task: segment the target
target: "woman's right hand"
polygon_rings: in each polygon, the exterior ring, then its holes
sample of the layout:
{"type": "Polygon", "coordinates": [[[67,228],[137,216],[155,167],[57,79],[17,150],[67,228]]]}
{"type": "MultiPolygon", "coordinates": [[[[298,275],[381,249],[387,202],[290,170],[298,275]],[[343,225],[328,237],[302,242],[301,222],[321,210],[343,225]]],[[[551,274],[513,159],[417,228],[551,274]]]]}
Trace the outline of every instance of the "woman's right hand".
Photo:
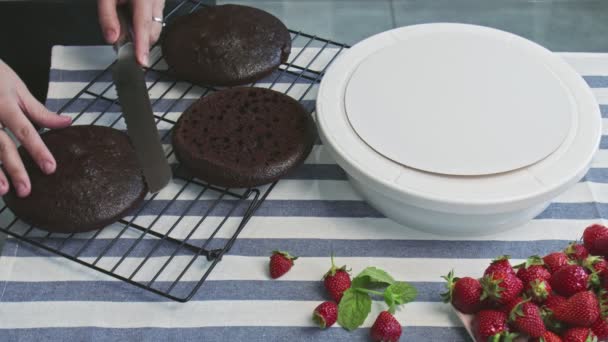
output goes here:
{"type": "Polygon", "coordinates": [[[7,172],[15,189],[17,196],[22,197],[29,195],[31,188],[30,180],[19,155],[15,143],[4,129],[8,129],[26,149],[40,168],[46,174],[52,174],[56,168],[56,163],[54,158],[43,142],[30,120],[45,128],[62,128],[71,125],[71,118],[66,116],[60,116],[47,110],[42,104],[35,99],[26,86],[10,67],[0,60],[0,157],[3,167],[0,171],[0,195],[4,195],[9,189],[9,183],[3,170],[7,172]]]}

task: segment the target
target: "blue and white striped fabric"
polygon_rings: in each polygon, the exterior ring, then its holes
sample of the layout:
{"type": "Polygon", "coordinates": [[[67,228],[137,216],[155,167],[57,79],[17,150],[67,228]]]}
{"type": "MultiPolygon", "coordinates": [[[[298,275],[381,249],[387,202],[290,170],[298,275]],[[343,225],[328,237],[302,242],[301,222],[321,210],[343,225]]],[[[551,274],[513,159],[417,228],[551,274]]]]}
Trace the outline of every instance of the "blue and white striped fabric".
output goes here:
{"type": "MultiPolygon", "coordinates": [[[[404,327],[402,341],[467,341],[468,337],[460,322],[439,299],[443,284],[440,277],[453,268],[461,275],[478,276],[491,258],[506,253],[517,259],[560,249],[570,241],[578,238],[585,226],[608,219],[608,135],[605,136],[592,168],[584,180],[562,195],[540,216],[523,227],[497,235],[460,238],[431,235],[402,227],[383,217],[364,203],[349,185],[344,175],[319,144],[301,169],[279,183],[266,202],[243,230],[229,254],[225,256],[192,301],[182,305],[149,293],[59,257],[51,256],[12,239],[7,241],[0,259],[0,341],[106,341],[110,340],[191,341],[365,341],[376,314],[384,308],[382,301],[376,302],[363,328],[351,333],[337,327],[323,331],[317,330],[310,319],[313,308],[326,298],[320,279],[329,266],[329,256],[332,251],[340,264],[348,264],[356,273],[367,266],[381,267],[399,279],[413,283],[421,292],[416,302],[404,306],[396,315],[404,327]],[[276,248],[287,250],[300,257],[292,271],[279,280],[270,280],[267,274],[268,255],[276,248]]],[[[56,110],[115,58],[108,47],[55,47],[53,54],[48,106],[56,110]]],[[[603,117],[608,119],[608,54],[561,54],[586,80],[599,100],[603,117]]],[[[157,206],[152,205],[143,215],[154,215],[157,206]]],[[[135,253],[129,257],[135,259],[142,256],[135,253]]]]}

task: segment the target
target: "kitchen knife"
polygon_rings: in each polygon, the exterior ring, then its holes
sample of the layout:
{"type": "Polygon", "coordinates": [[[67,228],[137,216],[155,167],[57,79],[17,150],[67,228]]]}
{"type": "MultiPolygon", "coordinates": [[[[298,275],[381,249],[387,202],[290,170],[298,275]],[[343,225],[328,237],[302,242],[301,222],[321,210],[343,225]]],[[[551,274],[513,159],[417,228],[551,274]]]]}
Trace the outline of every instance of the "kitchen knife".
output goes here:
{"type": "Polygon", "coordinates": [[[172,172],[162,147],[146,85],[143,70],[136,60],[132,38],[129,12],[123,7],[118,7],[118,14],[121,25],[121,33],[114,47],[117,52],[117,60],[112,68],[112,76],[115,84],[119,102],[121,106],[127,127],[127,131],[135,150],[139,164],[142,169],[150,193],[156,193],[166,186],[172,178],[172,172]]]}

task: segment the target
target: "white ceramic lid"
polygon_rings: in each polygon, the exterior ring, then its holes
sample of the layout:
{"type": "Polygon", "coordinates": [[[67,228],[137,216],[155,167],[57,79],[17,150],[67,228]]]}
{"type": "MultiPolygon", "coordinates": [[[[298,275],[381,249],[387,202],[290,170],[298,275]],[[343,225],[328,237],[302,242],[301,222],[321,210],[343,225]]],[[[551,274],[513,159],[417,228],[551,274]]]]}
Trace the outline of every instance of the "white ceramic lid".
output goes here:
{"type": "Polygon", "coordinates": [[[601,118],[595,98],[582,78],[560,58],[542,47],[516,35],[484,27],[460,24],[426,24],[400,28],[382,33],[360,42],[337,59],[324,76],[317,98],[317,125],[325,146],[349,175],[392,197],[418,206],[453,212],[500,212],[524,208],[541,199],[550,200],[566,186],[578,180],[586,171],[598,146],[601,133],[601,118]]]}

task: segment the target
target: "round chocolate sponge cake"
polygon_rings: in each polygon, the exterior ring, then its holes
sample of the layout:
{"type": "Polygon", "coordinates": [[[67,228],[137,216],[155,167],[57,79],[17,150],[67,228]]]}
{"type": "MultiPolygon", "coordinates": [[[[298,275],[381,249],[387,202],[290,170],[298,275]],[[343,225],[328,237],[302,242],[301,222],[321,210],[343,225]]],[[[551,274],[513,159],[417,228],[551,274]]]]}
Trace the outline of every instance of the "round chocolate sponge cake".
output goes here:
{"type": "Polygon", "coordinates": [[[165,28],[162,43],[162,52],[171,71],[179,78],[198,84],[226,86],[246,84],[260,79],[274,71],[279,65],[287,60],[291,50],[291,37],[289,31],[281,21],[269,13],[255,8],[239,5],[222,5],[206,7],[191,14],[179,17],[165,28]]]}
{"type": "Polygon", "coordinates": [[[173,131],[172,141],[176,156],[183,166],[195,176],[212,184],[230,188],[252,187],[273,182],[278,179],[303,162],[311,150],[314,143],[314,125],[312,119],[299,102],[284,94],[269,89],[240,87],[222,90],[200,99],[189,107],[178,120],[173,131]]]}
{"type": "Polygon", "coordinates": [[[74,233],[98,229],[102,228],[125,216],[128,212],[141,204],[147,192],[147,188],[133,148],[127,135],[113,128],[97,126],[73,126],[63,129],[53,130],[43,133],[41,137],[55,158],[57,165],[56,171],[50,175],[43,174],[24,148],[20,147],[19,152],[31,180],[31,194],[24,198],[18,198],[12,188],[3,198],[6,204],[16,216],[28,223],[51,232],[74,233]]]}

